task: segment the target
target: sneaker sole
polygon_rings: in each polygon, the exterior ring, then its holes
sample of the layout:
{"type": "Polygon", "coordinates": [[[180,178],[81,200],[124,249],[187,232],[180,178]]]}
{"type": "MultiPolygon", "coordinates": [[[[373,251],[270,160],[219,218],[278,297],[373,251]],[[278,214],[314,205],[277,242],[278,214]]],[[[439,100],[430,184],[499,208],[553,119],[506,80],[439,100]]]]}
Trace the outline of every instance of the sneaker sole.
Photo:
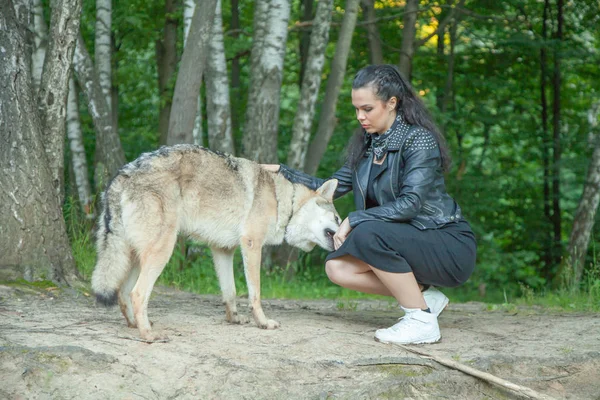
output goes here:
{"type": "Polygon", "coordinates": [[[419,341],[413,342],[398,342],[383,340],[376,337],[373,339],[378,342],[385,344],[402,344],[406,345],[409,344],[429,344],[436,343],[441,341],[441,334],[440,336],[423,339],[419,341]]]}

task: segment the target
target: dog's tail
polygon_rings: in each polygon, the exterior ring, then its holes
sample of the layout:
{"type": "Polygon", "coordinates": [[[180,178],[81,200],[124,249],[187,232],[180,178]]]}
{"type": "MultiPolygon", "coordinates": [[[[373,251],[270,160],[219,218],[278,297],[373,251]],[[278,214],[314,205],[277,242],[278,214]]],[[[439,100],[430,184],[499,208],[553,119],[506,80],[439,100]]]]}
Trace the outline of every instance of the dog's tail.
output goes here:
{"type": "Polygon", "coordinates": [[[114,306],[117,302],[119,288],[131,269],[131,249],[124,236],[124,231],[121,219],[121,212],[118,199],[119,193],[113,186],[120,186],[109,184],[102,198],[103,208],[97,225],[98,229],[96,233],[97,260],[91,281],[93,290],[96,296],[97,302],[105,306],[114,306]]]}

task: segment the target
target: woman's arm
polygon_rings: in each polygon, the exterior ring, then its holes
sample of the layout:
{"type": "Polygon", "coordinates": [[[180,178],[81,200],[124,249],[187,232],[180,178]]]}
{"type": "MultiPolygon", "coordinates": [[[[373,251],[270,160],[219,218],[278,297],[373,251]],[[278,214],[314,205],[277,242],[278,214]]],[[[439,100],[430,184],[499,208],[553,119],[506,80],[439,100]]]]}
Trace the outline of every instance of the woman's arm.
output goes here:
{"type": "Polygon", "coordinates": [[[352,190],[352,172],[346,164],[339,170],[327,179],[317,178],[298,170],[296,170],[284,164],[280,164],[279,172],[292,183],[300,183],[313,190],[317,190],[326,181],[332,179],[338,179],[338,184],[334,195],[334,199],[338,198],[352,190]]]}

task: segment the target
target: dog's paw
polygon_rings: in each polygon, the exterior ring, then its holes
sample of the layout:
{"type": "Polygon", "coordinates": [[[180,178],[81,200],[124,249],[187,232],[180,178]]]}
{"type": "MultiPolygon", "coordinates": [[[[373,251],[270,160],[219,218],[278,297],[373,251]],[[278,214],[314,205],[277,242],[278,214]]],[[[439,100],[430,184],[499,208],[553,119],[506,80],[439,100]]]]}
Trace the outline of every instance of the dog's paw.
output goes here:
{"type": "Polygon", "coordinates": [[[270,330],[276,329],[280,327],[280,323],[274,320],[268,319],[265,324],[260,324],[260,328],[270,330]]]}
{"type": "Polygon", "coordinates": [[[226,318],[227,322],[231,323],[232,324],[246,324],[250,322],[250,320],[247,316],[243,315],[239,315],[236,313],[235,315],[229,318],[226,318]]]}
{"type": "Polygon", "coordinates": [[[150,332],[141,336],[142,341],[144,341],[148,343],[152,343],[169,342],[170,340],[166,334],[162,334],[150,332]]]}

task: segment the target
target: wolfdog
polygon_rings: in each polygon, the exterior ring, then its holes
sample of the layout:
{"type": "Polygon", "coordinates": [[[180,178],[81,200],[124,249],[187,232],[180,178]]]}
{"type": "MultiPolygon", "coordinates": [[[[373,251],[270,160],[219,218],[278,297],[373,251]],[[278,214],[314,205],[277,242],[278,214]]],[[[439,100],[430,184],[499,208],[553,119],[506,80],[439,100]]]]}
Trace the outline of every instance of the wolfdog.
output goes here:
{"type": "Polygon", "coordinates": [[[245,318],[238,315],[233,270],[234,251],[237,246],[241,248],[250,304],[255,322],[262,329],[276,329],[280,323],[266,318],[260,302],[260,277],[261,251],[264,245],[275,245],[284,242],[308,252],[318,245],[329,251],[333,250],[333,235],[339,226],[340,218],[332,202],[337,180],[329,180],[315,192],[299,184],[292,184],[279,174],[266,171],[258,164],[246,159],[234,157],[194,145],[175,145],[144,154],[122,168],[109,184],[102,196],[102,211],[99,218],[96,241],[97,261],[92,278],[92,287],[99,302],[105,305],[115,305],[118,301],[128,326],[137,328],[143,341],[167,340],[166,336],[152,332],[148,318],[147,306],[154,284],[171,256],[178,234],[185,234],[194,240],[208,244],[211,250],[226,310],[226,320],[232,323],[242,323],[245,318]]]}

